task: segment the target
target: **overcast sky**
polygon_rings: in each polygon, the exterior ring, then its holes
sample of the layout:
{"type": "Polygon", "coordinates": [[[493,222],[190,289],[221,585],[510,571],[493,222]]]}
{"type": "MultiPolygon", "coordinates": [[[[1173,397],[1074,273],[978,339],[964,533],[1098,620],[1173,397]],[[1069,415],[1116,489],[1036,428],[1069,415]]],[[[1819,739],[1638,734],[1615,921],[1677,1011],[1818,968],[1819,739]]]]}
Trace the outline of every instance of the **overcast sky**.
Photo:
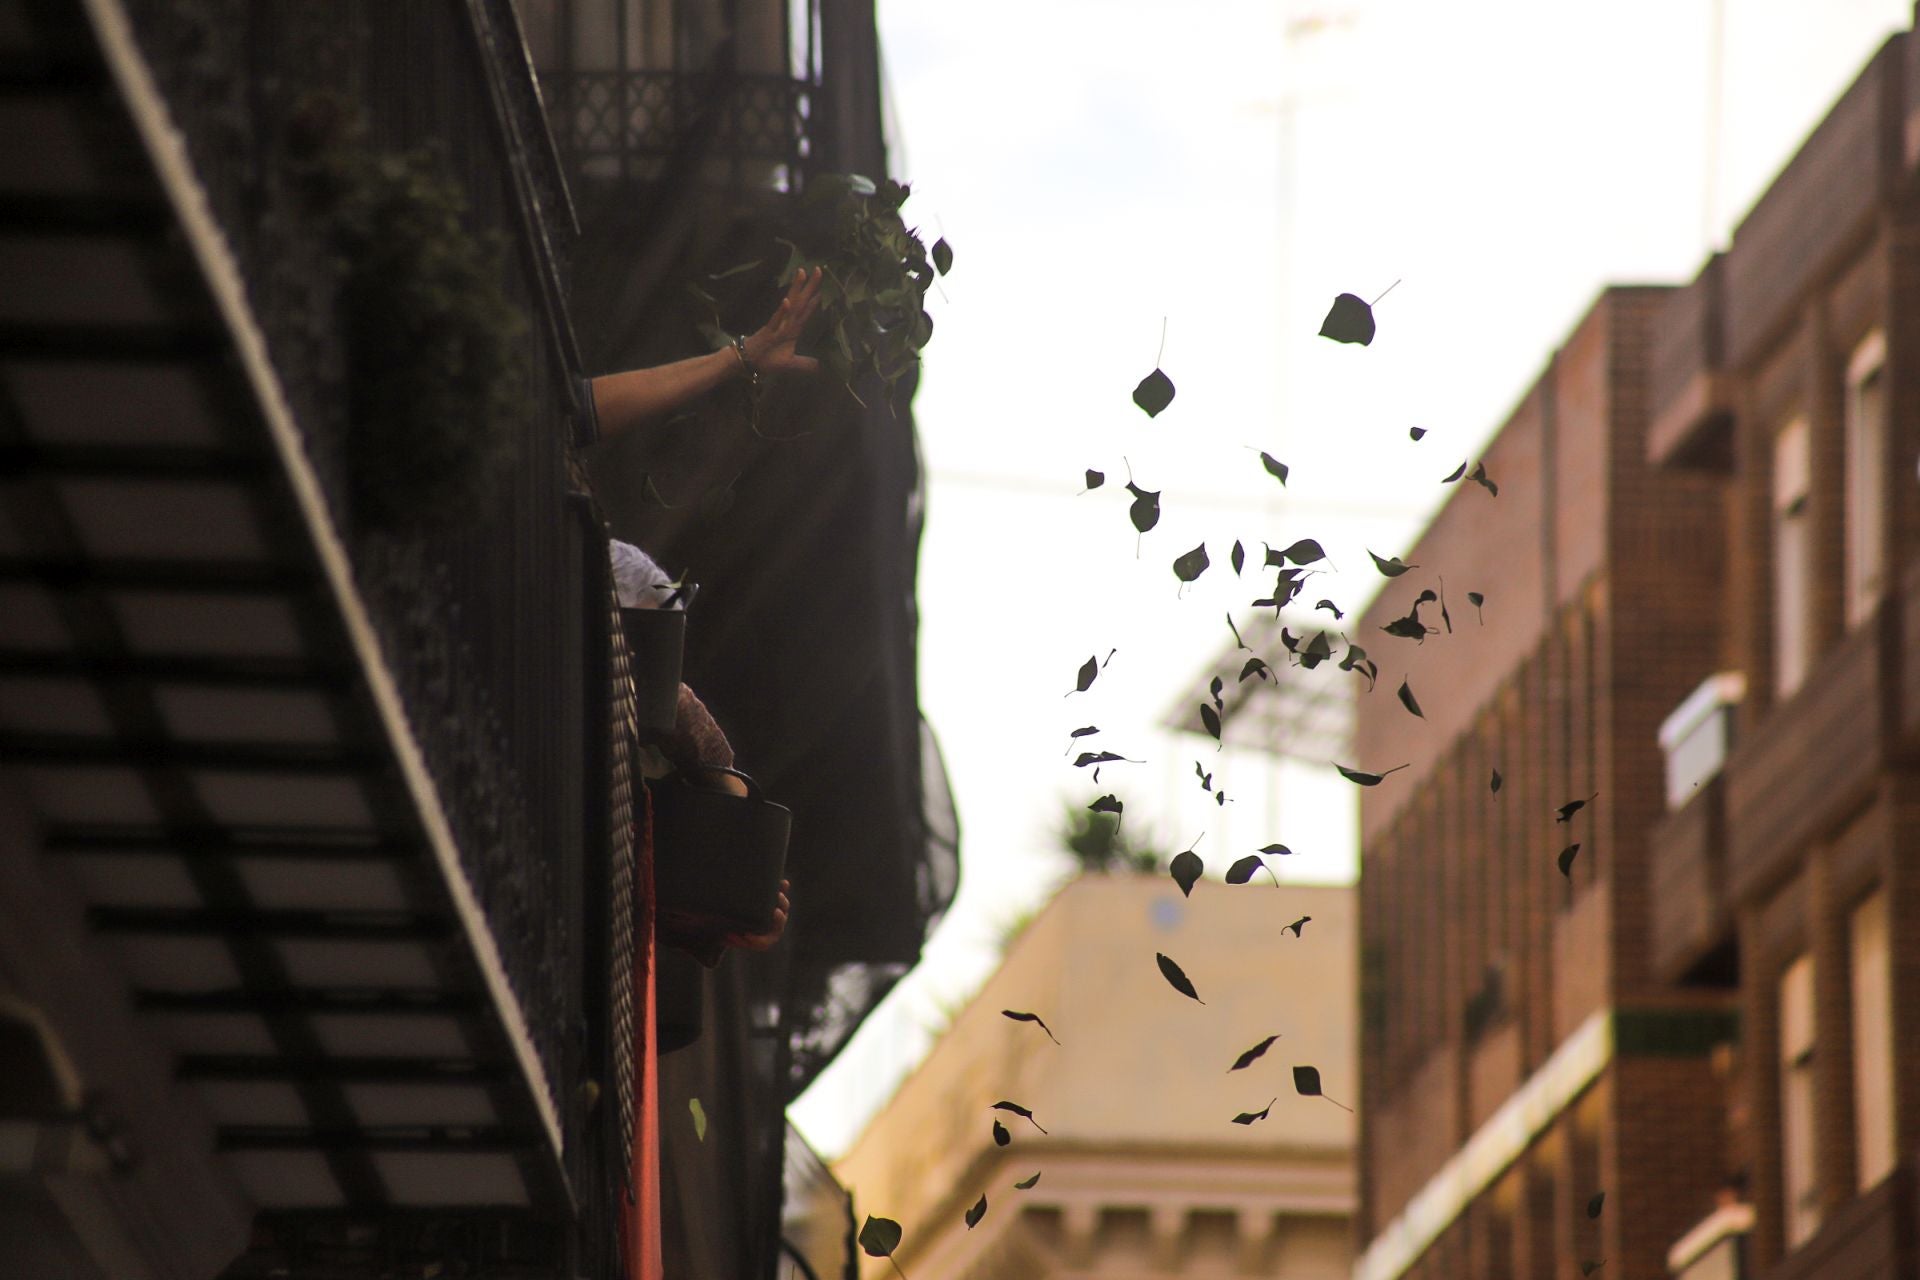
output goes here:
{"type": "Polygon", "coordinates": [[[1127,821],[1180,849],[1195,838],[1214,869],[1272,838],[1300,851],[1283,870],[1300,880],[1353,876],[1353,789],[1322,768],[1271,766],[1153,726],[1183,699],[1196,703],[1228,635],[1222,615],[1253,598],[1225,565],[1230,544],[1320,539],[1341,571],[1313,584],[1352,612],[1380,582],[1364,552],[1401,553],[1446,494],[1436,482],[1488,438],[1604,283],[1685,282],[1732,227],[1885,37],[1911,20],[1902,0],[1723,0],[1716,132],[1712,1],[1414,0],[880,0],[896,173],[913,184],[907,215],[954,246],[916,408],[930,493],[920,568],[922,703],[943,744],[962,822],[962,893],[920,964],[792,1112],[796,1123],[829,1156],[843,1149],[997,961],[1002,933],[1047,896],[1068,870],[1054,835],[1062,810],[1111,789],[1127,803],[1127,821]],[[1315,335],[1336,293],[1381,294],[1372,346],[1342,347],[1315,335]],[[1071,728],[1099,724],[1099,745],[1149,763],[1108,768],[1098,788],[1062,754],[1071,728]],[[1136,545],[1123,485],[1128,463],[1143,487],[1164,491],[1162,524],[1136,545]],[[1128,399],[1160,353],[1176,401],[1151,422],[1128,399]],[[1170,561],[1204,540],[1214,567],[1180,596],[1170,561]],[[1087,655],[1119,651],[1088,694],[1064,698],[1087,655]],[[1198,789],[1196,758],[1235,799],[1224,811],[1198,789]],[[1259,449],[1292,467],[1285,491],[1260,468],[1259,449]],[[1105,488],[1079,495],[1085,468],[1105,471],[1105,488]]]}

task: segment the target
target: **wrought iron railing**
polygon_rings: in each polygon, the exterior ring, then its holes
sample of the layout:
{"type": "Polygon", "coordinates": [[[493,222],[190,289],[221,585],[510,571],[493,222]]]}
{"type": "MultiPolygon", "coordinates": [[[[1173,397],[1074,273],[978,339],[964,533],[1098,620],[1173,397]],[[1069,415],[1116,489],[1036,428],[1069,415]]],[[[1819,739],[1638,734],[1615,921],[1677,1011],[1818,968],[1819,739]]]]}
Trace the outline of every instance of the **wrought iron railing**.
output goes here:
{"type": "Polygon", "coordinates": [[[684,157],[697,176],[784,189],[796,184],[813,148],[809,133],[813,88],[807,81],[777,75],[624,70],[620,71],[550,71],[541,81],[559,147],[573,173],[588,181],[656,181],[673,171],[676,157],[684,157]]]}
{"type": "Polygon", "coordinates": [[[353,563],[354,572],[542,1065],[556,1111],[565,1118],[569,1175],[576,1181],[604,1177],[581,1164],[586,1122],[575,1092],[585,1079],[606,1080],[605,985],[588,965],[606,956],[605,884],[608,836],[626,816],[595,814],[607,806],[607,627],[604,536],[595,520],[581,520],[577,498],[578,364],[566,316],[562,267],[577,231],[532,74],[507,0],[342,0],[324,5],[274,5],[245,0],[128,0],[137,36],[248,286],[249,302],[353,563]],[[456,528],[402,533],[359,527],[349,477],[345,334],[337,243],[288,148],[289,127],[321,95],[345,102],[365,126],[364,146],[382,155],[428,149],[466,198],[470,231],[504,242],[503,290],[529,323],[520,341],[527,411],[514,434],[498,498],[456,528]]]}

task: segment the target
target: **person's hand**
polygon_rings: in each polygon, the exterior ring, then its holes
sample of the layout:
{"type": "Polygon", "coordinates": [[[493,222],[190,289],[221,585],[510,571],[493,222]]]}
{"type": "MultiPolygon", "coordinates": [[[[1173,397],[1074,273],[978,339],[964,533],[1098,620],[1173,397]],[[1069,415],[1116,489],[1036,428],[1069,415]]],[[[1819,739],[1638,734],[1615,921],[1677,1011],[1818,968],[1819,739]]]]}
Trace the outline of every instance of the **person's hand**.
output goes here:
{"type": "Polygon", "coordinates": [[[746,358],[762,376],[783,373],[811,373],[819,368],[818,359],[797,355],[794,346],[817,309],[823,268],[797,270],[786,295],[768,322],[757,331],[744,339],[746,358]]]}
{"type": "Polygon", "coordinates": [[[791,883],[783,879],[778,899],[778,903],[771,928],[764,933],[750,934],[735,933],[726,935],[725,942],[727,946],[757,952],[766,952],[781,939],[790,910],[788,891],[791,883]]]}

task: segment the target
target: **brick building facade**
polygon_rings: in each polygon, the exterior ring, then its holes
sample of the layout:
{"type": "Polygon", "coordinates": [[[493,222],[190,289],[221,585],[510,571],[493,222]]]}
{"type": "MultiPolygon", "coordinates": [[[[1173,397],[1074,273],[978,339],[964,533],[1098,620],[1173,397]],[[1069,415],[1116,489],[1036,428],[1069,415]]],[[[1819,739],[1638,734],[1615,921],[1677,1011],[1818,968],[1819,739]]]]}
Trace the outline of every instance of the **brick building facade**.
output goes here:
{"type": "Polygon", "coordinates": [[[1898,36],[1885,44],[1714,260],[1683,289],[1610,288],[1573,331],[1484,454],[1500,494],[1463,484],[1361,624],[1390,687],[1404,670],[1425,721],[1385,696],[1361,700],[1354,751],[1363,769],[1412,765],[1363,795],[1361,1277],[1568,1277],[1603,1259],[1610,1275],[1875,1277],[1916,1274],[1915,1144],[1920,1133],[1920,724],[1920,361],[1920,41],[1898,36]],[[1378,633],[1443,575],[1452,626],[1417,644],[1378,633]]]}

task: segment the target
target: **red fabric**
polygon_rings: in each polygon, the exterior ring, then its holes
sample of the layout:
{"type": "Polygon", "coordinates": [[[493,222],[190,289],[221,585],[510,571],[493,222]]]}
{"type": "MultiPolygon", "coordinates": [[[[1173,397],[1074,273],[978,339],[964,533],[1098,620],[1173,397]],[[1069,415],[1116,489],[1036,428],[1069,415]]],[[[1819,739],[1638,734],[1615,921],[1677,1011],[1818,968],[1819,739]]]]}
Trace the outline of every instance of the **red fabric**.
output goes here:
{"type": "Polygon", "coordinates": [[[656,1061],[654,964],[655,938],[653,907],[653,848],[650,797],[644,787],[640,789],[634,844],[635,1010],[634,1024],[635,1102],[635,1131],[631,1136],[633,1188],[622,1215],[621,1230],[624,1275],[629,1280],[664,1280],[662,1245],[658,1136],[660,1132],[656,1061]]]}

